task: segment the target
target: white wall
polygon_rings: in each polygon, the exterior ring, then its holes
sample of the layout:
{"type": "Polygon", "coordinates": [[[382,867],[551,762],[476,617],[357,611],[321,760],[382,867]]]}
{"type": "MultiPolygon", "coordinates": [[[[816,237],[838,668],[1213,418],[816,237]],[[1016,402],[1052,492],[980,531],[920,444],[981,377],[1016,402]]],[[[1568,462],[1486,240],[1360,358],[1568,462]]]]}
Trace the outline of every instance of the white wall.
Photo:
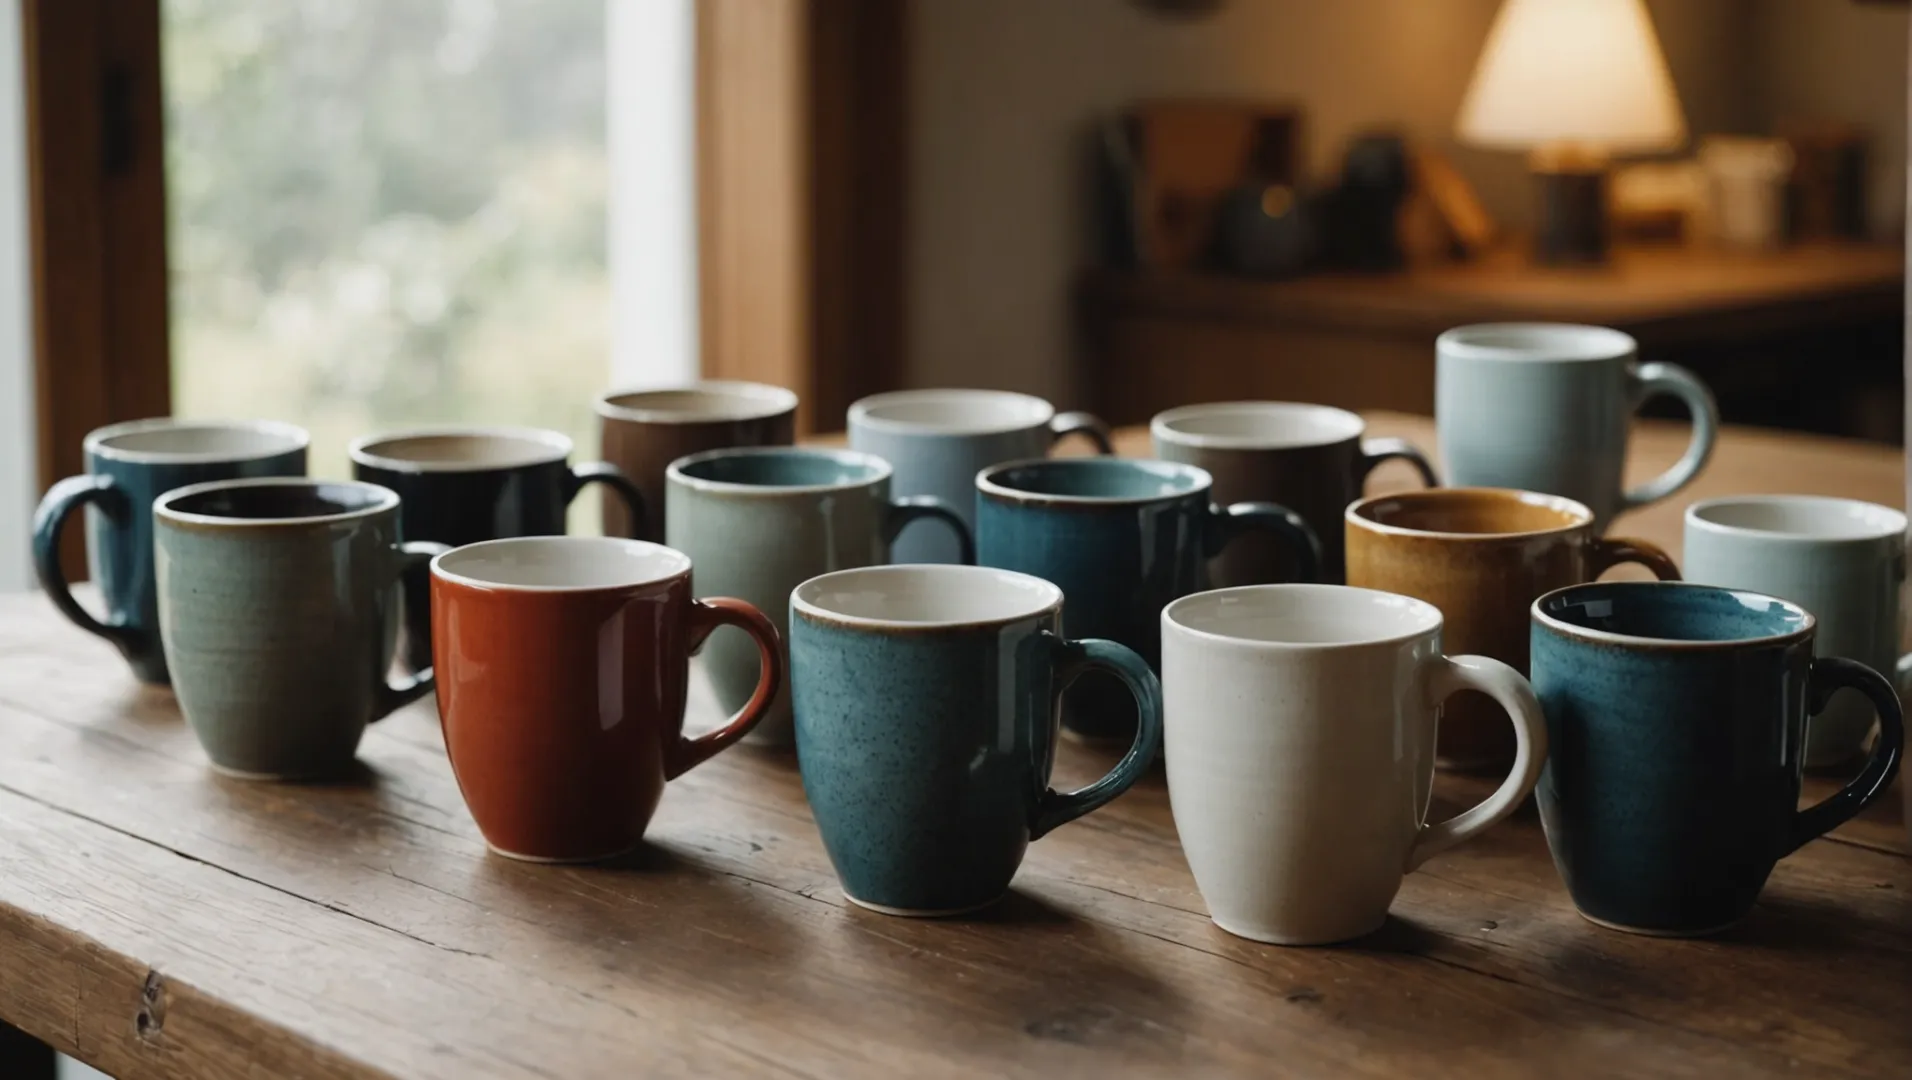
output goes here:
{"type": "Polygon", "coordinates": [[[19,4],[0,4],[0,590],[19,590],[30,585],[29,520],[38,495],[37,484],[26,175],[26,146],[19,4]]]}

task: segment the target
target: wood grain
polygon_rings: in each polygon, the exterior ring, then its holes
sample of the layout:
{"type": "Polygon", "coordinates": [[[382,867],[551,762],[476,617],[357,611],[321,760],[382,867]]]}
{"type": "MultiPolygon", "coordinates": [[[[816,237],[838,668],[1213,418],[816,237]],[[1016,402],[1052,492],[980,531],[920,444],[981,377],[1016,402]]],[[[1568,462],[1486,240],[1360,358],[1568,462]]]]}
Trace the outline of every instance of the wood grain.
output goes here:
{"type": "MultiPolygon", "coordinates": [[[[1912,870],[1895,817],[1881,809],[1782,863],[1753,918],[1729,936],[1702,942],[1653,941],[1596,929],[1573,914],[1530,812],[1410,876],[1382,933],[1343,948],[1286,950],[1237,940],[1212,927],[1182,861],[1159,772],[1109,808],[1034,844],[1008,903],[974,918],[924,922],[871,915],[842,901],[788,754],[742,747],[691,773],[668,790],[644,851],[612,865],[538,868],[488,857],[460,801],[429,706],[404,711],[371,730],[357,775],[323,785],[249,784],[212,775],[166,691],[137,686],[108,647],[68,627],[38,596],[0,598],[0,953],[0,1018],[120,1077],[587,1077],[668,1074],[898,1075],[1587,1076],[1901,1076],[1912,1057],[1912,870]]],[[[1708,492],[1809,488],[1897,502],[1901,484],[1896,451],[1730,430],[1702,484],[1708,492]]],[[[1642,472],[1678,452],[1681,431],[1645,425],[1637,449],[1642,472]]],[[[1057,782],[1087,781],[1109,765],[1098,754],[1066,744],[1057,782]]],[[[1677,540],[1676,506],[1622,520],[1620,531],[1677,540]]],[[[1485,781],[1442,777],[1435,796],[1443,808],[1477,799],[1485,781]]],[[[1382,416],[1373,429],[1428,440],[1426,422],[1382,416]]],[[[717,720],[706,695],[694,704],[698,724],[717,720]]],[[[1376,486],[1406,484],[1389,465],[1376,486]]]]}

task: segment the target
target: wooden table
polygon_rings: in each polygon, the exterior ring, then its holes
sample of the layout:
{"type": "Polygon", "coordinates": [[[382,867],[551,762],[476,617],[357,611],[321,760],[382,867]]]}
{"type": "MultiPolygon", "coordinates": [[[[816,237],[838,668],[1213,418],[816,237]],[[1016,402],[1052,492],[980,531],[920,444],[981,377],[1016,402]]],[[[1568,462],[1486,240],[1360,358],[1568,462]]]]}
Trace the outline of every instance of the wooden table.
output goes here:
{"type": "MultiPolygon", "coordinates": [[[[366,737],[360,772],[335,784],[281,785],[233,781],[211,774],[166,691],[138,687],[109,648],[67,625],[36,595],[0,599],[0,1020],[121,1077],[519,1077],[586,1078],[665,1074],[837,1076],[1287,1075],[1308,1076],[1905,1076],[1912,1067],[1912,871],[1895,807],[1884,806],[1781,864],[1750,920],[1712,941],[1657,941],[1598,929],[1573,914],[1531,811],[1408,877],[1384,931],[1343,948],[1281,949],[1232,938],[1209,923],[1178,846],[1160,773],[1103,811],[1034,844],[1009,901],[979,916],[932,922],[889,918],[846,905],[813,828],[789,754],[741,748],[671,785],[641,855],[585,869],[529,866],[488,856],[458,796],[429,705],[393,716],[366,737]]],[[[1899,504],[1902,473],[1894,450],[1728,430],[1699,493],[1814,489],[1899,504]]],[[[1648,427],[1638,441],[1638,471],[1657,471],[1684,443],[1683,430],[1648,427]]],[[[1676,543],[1676,506],[1624,520],[1622,531],[1676,543]]],[[[1079,783],[1107,767],[1102,756],[1065,744],[1058,780],[1079,783]]],[[[1440,815],[1483,795],[1484,781],[1444,777],[1436,784],[1440,815]]],[[[1429,440],[1427,421],[1381,416],[1373,429],[1429,440]]]]}

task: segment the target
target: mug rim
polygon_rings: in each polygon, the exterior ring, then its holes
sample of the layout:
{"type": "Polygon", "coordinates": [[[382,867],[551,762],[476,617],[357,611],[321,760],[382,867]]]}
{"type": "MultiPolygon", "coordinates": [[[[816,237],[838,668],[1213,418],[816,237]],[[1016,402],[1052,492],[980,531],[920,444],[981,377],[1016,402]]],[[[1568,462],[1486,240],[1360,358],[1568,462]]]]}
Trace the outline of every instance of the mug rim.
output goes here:
{"type": "Polygon", "coordinates": [[[1049,424],[1056,414],[1055,406],[1042,397],[1014,391],[972,388],[947,387],[892,391],[865,396],[852,403],[846,415],[847,425],[894,434],[911,435],[989,435],[1041,428],[1049,424]],[[877,415],[876,410],[892,405],[951,400],[1010,402],[1031,407],[1032,419],[1015,422],[972,424],[931,424],[899,420],[877,415]]]}
{"type": "Polygon", "coordinates": [[[397,493],[378,484],[356,480],[340,480],[306,477],[250,477],[208,481],[181,487],[164,493],[155,500],[152,510],[155,519],[171,525],[207,529],[234,529],[306,526],[344,522],[396,511],[401,503],[397,493]],[[352,489],[369,495],[373,502],[337,513],[281,518],[244,518],[179,510],[175,507],[178,502],[214,491],[270,487],[274,486],[318,489],[328,487],[352,489]]]}
{"type": "Polygon", "coordinates": [[[978,493],[1001,501],[1025,505],[1056,505],[1082,508],[1138,506],[1197,496],[1206,499],[1213,486],[1213,475],[1199,466],[1159,459],[1099,456],[1068,458],[1027,458],[998,463],[979,470],[973,483],[978,493]],[[1195,483],[1185,491],[1132,496],[1099,496],[1061,495],[1030,491],[1001,485],[993,477],[1011,469],[1030,468],[1055,469],[1107,468],[1111,467],[1137,469],[1157,475],[1170,472],[1189,476],[1195,483]]]}
{"type": "Polygon", "coordinates": [[[1683,527],[1712,535],[1800,545],[1864,545],[1906,536],[1908,521],[1906,513],[1881,504],[1843,497],[1788,493],[1723,496],[1692,502],[1683,513],[1683,527]],[[1757,528],[1715,521],[1704,516],[1707,511],[1745,505],[1835,507],[1861,510],[1866,515],[1884,519],[1876,530],[1843,535],[1827,535],[1757,528]]]}
{"type": "Polygon", "coordinates": [[[1563,638],[1636,650],[1716,651],[1766,647],[1811,639],[1816,629],[1816,617],[1802,605],[1763,592],[1684,581],[1597,581],[1566,586],[1552,590],[1538,597],[1529,607],[1531,622],[1563,638]],[[1802,617],[1799,626],[1791,631],[1760,636],[1713,640],[1698,640],[1652,637],[1614,632],[1570,623],[1548,614],[1544,607],[1558,597],[1577,592],[1630,592],[1650,589],[1699,591],[1734,595],[1779,605],[1802,617]]]}
{"type": "Polygon", "coordinates": [[[1638,356],[1638,341],[1631,335],[1613,328],[1589,324],[1530,320],[1480,323],[1453,327],[1441,333],[1436,340],[1437,356],[1459,359],[1519,363],[1591,362],[1629,360],[1638,356]],[[1522,345],[1498,344],[1480,339],[1529,335],[1535,340],[1522,345]]]}
{"type": "Polygon", "coordinates": [[[958,564],[880,564],[833,571],[811,577],[793,588],[790,595],[791,614],[814,622],[863,631],[928,632],[996,627],[1018,623],[1050,613],[1059,613],[1065,599],[1060,586],[1034,575],[998,568],[958,564]],[[930,577],[985,579],[1013,583],[1030,591],[1040,601],[1006,614],[981,618],[956,618],[932,620],[911,620],[851,614],[823,606],[812,598],[823,587],[859,577],[881,578],[930,577]]]}
{"type": "Polygon", "coordinates": [[[555,430],[529,427],[478,425],[439,425],[360,435],[348,445],[348,457],[355,464],[402,473],[466,473],[508,470],[563,461],[569,458],[575,444],[569,436],[555,430]],[[506,439],[543,446],[545,453],[499,463],[414,459],[390,456],[376,452],[379,445],[414,440],[436,440],[453,438],[475,438],[506,439]]]}
{"type": "Polygon", "coordinates": [[[310,448],[310,433],[303,428],[283,421],[250,419],[185,419],[167,416],[124,421],[96,428],[83,437],[83,454],[113,461],[141,464],[177,464],[256,461],[310,448]],[[188,429],[239,431],[282,437],[288,445],[248,453],[170,452],[131,450],[107,445],[108,440],[158,431],[188,429]]]}
{"type": "Polygon", "coordinates": [[[1457,487],[1420,489],[1369,496],[1351,503],[1343,513],[1344,521],[1350,526],[1381,535],[1435,539],[1444,541],[1485,543],[1563,535],[1591,527],[1596,516],[1585,504],[1563,496],[1512,488],[1457,487]],[[1456,495],[1486,496],[1502,502],[1514,502],[1577,515],[1578,521],[1543,529],[1497,532],[1460,532],[1419,529],[1381,522],[1363,512],[1384,501],[1437,502],[1456,495]]]}
{"type": "Polygon", "coordinates": [[[1184,405],[1159,412],[1150,420],[1150,437],[1170,444],[1196,449],[1279,450],[1328,446],[1359,439],[1366,433],[1366,420],[1357,413],[1333,406],[1302,402],[1266,400],[1222,401],[1184,405]],[[1274,438],[1258,435],[1207,434],[1177,430],[1172,424],[1198,417],[1235,414],[1263,416],[1277,413],[1327,415],[1343,425],[1352,422],[1352,430],[1345,434],[1329,438],[1274,438]]]}
{"type": "Polygon", "coordinates": [[[887,460],[873,454],[842,448],[805,446],[769,446],[720,448],[683,456],[672,461],[666,469],[666,481],[700,493],[747,498],[768,498],[793,495],[822,494],[865,488],[892,478],[893,468],[887,460]],[[751,484],[710,479],[689,474],[683,469],[713,460],[749,457],[765,457],[783,455],[829,460],[842,464],[868,467],[873,471],[863,478],[824,484],[751,484]]]}
{"type": "Polygon", "coordinates": [[[431,578],[475,591],[535,594],[574,594],[600,592],[619,592],[655,586],[690,577],[693,567],[691,557],[676,548],[648,541],[620,537],[556,535],[508,537],[482,541],[457,547],[434,556],[429,564],[431,578]],[[544,585],[492,580],[457,571],[457,563],[479,558],[503,548],[566,548],[573,551],[622,551],[630,555],[659,558],[667,565],[658,572],[621,581],[577,584],[544,585]]]}
{"type": "Polygon", "coordinates": [[[1160,618],[1163,629],[1211,646],[1294,653],[1325,652],[1384,645],[1397,645],[1431,635],[1439,636],[1445,625],[1444,613],[1435,605],[1421,599],[1377,589],[1322,583],[1276,583],[1205,590],[1176,599],[1163,608],[1160,618]],[[1325,641],[1279,641],[1229,634],[1199,627],[1187,621],[1193,609],[1235,599],[1304,597],[1308,596],[1339,598],[1335,603],[1361,603],[1394,607],[1420,622],[1406,629],[1345,640],[1325,641]]]}
{"type": "Polygon", "coordinates": [[[595,397],[592,410],[602,419],[652,424],[687,425],[705,423],[721,423],[768,419],[796,410],[799,400],[797,394],[787,388],[746,380],[698,380],[692,382],[662,386],[634,387],[608,390],[595,397]],[[692,413],[674,409],[650,407],[624,400],[688,393],[700,393],[727,398],[736,408],[717,412],[692,413]]]}

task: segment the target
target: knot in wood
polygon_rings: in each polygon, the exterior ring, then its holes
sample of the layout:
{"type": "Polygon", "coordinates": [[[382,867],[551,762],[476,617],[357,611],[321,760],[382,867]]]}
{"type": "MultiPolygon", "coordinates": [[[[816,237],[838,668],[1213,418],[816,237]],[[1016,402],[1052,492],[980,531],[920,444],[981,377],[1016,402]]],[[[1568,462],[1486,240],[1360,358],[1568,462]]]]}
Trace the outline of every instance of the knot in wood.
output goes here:
{"type": "Polygon", "coordinates": [[[155,970],[149,970],[142,986],[139,1008],[135,1020],[136,1031],[140,1038],[149,1040],[158,1037],[163,1029],[166,1007],[165,987],[161,975],[155,970]]]}

